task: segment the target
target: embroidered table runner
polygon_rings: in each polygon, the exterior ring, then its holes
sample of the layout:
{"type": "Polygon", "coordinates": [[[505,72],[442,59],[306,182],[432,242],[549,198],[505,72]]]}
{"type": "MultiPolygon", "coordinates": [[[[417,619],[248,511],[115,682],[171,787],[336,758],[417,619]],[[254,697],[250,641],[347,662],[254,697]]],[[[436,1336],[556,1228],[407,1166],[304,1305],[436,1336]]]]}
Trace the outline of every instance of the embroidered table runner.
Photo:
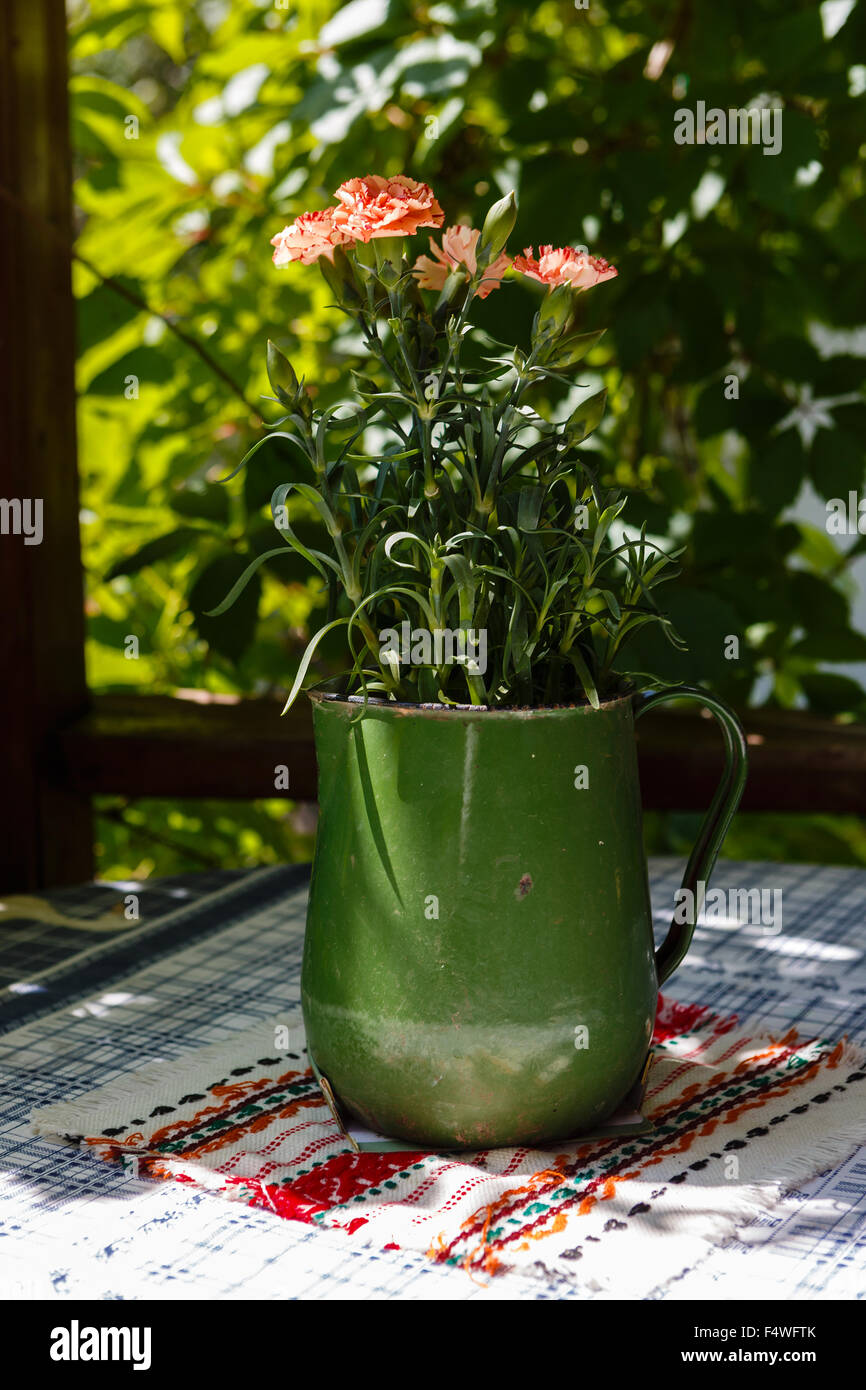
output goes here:
{"type": "MultiPolygon", "coordinates": [[[[595,1274],[580,1275],[585,1256],[551,1259],[552,1240],[537,1242],[535,1262],[515,1273],[477,1274],[433,1259],[397,1239],[393,1249],[371,1220],[352,1235],[319,1222],[275,1219],[272,1209],[216,1199],[192,1182],[153,1181],[115,1163],[96,1162],[86,1145],[60,1148],[31,1133],[29,1114],[166,1061],[180,1060],[247,1031],[260,1020],[292,1021],[297,1008],[306,891],[294,869],[264,869],[165,918],[150,914],[142,893],[142,917],[121,946],[101,938],[67,963],[46,972],[37,952],[35,982],[17,945],[14,989],[0,995],[0,1293],[25,1298],[213,1298],[588,1299],[608,1297],[595,1274]]],[[[749,1033],[783,1039],[793,1026],[802,1038],[866,1041],[866,872],[857,869],[722,862],[713,883],[729,892],[768,883],[784,897],[784,925],[777,931],[714,914],[699,919],[691,952],[666,988],[670,1000],[697,1001],[721,1020],[736,1012],[749,1033]]],[[[655,1283],[650,1298],[852,1298],[866,1286],[866,1148],[834,1163],[835,1144],[813,1180],[800,1177],[779,1203],[753,1207],[735,1235],[718,1243],[699,1237],[686,1275],[655,1283]]],[[[659,940],[667,929],[683,866],[678,860],[650,862],[650,881],[659,940]]],[[[740,1154],[740,1178],[721,1176],[718,1186],[763,1180],[746,1162],[753,1138],[740,1154]]],[[[604,1218],[637,1222],[650,1216],[617,1207],[624,1190],[621,1181],[604,1218]]],[[[104,912],[105,887],[96,888],[91,912],[104,912]]],[[[203,1087],[228,1076],[226,1068],[201,1079],[203,1087]]]]}
{"type": "Polygon", "coordinates": [[[503,1149],[466,1154],[358,1153],[350,1147],[326,1104],[307,1061],[302,1028],[287,1032],[277,1019],[234,1036],[227,1042],[122,1078],[110,1087],[39,1111],[32,1118],[36,1134],[84,1145],[98,1155],[148,1177],[186,1183],[288,1219],[341,1230],[351,1240],[385,1249],[410,1249],[484,1280],[517,1271],[570,1277],[589,1290],[642,1298],[658,1285],[679,1277],[752,1215],[773,1212],[786,1189],[843,1159],[866,1137],[866,1078],[860,1053],[840,1040],[800,1039],[793,1028],[780,1036],[749,1034],[729,1016],[661,1000],[643,1108],[654,1129],[640,1137],[559,1144],[553,1150],[503,1149]]]}

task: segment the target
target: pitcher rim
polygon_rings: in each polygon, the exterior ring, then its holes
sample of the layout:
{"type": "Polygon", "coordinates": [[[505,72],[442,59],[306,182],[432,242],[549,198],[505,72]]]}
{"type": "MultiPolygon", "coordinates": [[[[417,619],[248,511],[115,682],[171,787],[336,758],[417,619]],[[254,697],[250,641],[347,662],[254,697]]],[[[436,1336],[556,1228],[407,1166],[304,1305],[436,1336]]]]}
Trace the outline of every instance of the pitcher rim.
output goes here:
{"type": "MultiPolygon", "coordinates": [[[[368,697],[366,704],[377,710],[391,710],[404,716],[411,715],[445,718],[458,716],[497,717],[520,717],[526,719],[553,715],[564,716],[575,713],[594,714],[610,711],[633,703],[638,690],[630,689],[600,703],[596,708],[589,701],[547,706],[495,706],[464,704],[447,705],[440,703],[432,703],[389,700],[372,696],[368,697]]],[[[360,695],[345,695],[313,686],[305,692],[313,705],[338,705],[348,709],[364,705],[364,697],[360,695]]]]}

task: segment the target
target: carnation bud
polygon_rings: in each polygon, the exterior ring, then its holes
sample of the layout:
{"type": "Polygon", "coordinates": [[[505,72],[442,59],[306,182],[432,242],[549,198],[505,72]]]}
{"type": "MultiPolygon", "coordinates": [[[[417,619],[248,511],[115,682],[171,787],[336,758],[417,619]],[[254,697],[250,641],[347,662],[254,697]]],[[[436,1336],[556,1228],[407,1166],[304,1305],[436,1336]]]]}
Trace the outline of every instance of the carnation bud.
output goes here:
{"type": "Polygon", "coordinates": [[[468,276],[464,267],[459,266],[450,272],[441,291],[433,311],[433,322],[437,327],[446,322],[452,311],[456,312],[461,289],[465,291],[468,284],[468,276]]]}
{"type": "Polygon", "coordinates": [[[507,196],[492,205],[484,219],[476,255],[477,265],[486,267],[501,253],[514,226],[517,209],[515,194],[513,189],[507,196]]]}
{"type": "Polygon", "coordinates": [[[267,371],[270,383],[280,402],[289,409],[293,408],[299,389],[299,382],[295,372],[289,361],[270,339],[267,343],[267,371]]]}
{"type": "Polygon", "coordinates": [[[571,445],[579,444],[592,433],[599,425],[603,416],[608,391],[604,389],[597,392],[580,403],[568,418],[562,432],[571,445]]]}
{"type": "Polygon", "coordinates": [[[562,370],[576,365],[583,360],[599,341],[605,330],[602,329],[587,333],[559,338],[549,345],[544,356],[540,359],[556,370],[562,370]]]}
{"type": "Polygon", "coordinates": [[[548,291],[544,298],[537,314],[534,326],[533,338],[538,341],[555,338],[565,331],[572,321],[574,294],[571,285],[563,284],[548,291]]]}

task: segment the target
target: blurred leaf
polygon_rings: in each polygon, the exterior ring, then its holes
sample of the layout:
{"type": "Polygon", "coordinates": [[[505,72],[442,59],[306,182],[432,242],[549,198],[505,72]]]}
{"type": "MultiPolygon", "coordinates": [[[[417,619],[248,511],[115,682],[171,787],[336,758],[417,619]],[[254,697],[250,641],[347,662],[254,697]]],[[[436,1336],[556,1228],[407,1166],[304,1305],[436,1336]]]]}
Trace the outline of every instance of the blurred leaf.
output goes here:
{"type": "Polygon", "coordinates": [[[770,514],[774,514],[793,504],[797,497],[805,477],[807,461],[799,434],[795,429],[789,429],[769,439],[762,448],[757,442],[752,447],[750,463],[750,476],[752,492],[757,502],[770,514]]]}
{"type": "Polygon", "coordinates": [[[848,627],[848,604],[844,596],[826,580],[805,571],[795,571],[791,578],[791,590],[797,616],[805,627],[819,632],[826,628],[833,630],[848,627]]]}
{"type": "Polygon", "coordinates": [[[399,16],[400,6],[393,0],[351,0],[346,4],[342,5],[335,16],[324,25],[319,34],[319,43],[325,48],[334,49],[360,39],[369,40],[373,35],[380,36],[391,20],[399,16]]]}
{"type": "Polygon", "coordinates": [[[227,523],[229,519],[229,496],[225,488],[218,484],[204,483],[197,481],[177,489],[171,494],[170,503],[171,509],[181,515],[193,517],[217,523],[227,523]]]}
{"type": "Polygon", "coordinates": [[[863,713],[864,705],[864,697],[862,689],[856,681],[844,676],[826,673],[812,673],[801,677],[801,684],[809,699],[810,705],[819,714],[833,715],[844,713],[863,713]]]}
{"type": "MultiPolygon", "coordinates": [[[[78,350],[82,355],[95,345],[108,339],[116,332],[136,319],[143,312],[140,308],[126,299],[110,285],[100,284],[78,302],[78,350]]],[[[129,277],[122,277],[120,283],[141,298],[142,288],[138,282],[129,277]]]]}
{"type": "Polygon", "coordinates": [[[836,631],[831,630],[813,632],[793,646],[790,654],[821,661],[834,662],[866,662],[866,635],[846,630],[836,631]]]}
{"type": "Polygon", "coordinates": [[[138,391],[138,398],[130,395],[128,409],[134,409],[134,405],[149,385],[163,385],[172,381],[174,373],[171,358],[163,351],[143,345],[124,355],[89,382],[88,391],[91,396],[118,396],[123,399],[126,390],[138,391]]]}
{"type": "Polygon", "coordinates": [[[184,526],[149,541],[131,554],[116,562],[104,577],[110,581],[122,575],[133,574],[147,566],[188,549],[201,539],[202,533],[193,528],[184,526]]]}
{"type": "Polygon", "coordinates": [[[816,490],[824,499],[841,498],[847,503],[849,489],[857,492],[862,484],[866,459],[863,442],[840,428],[832,430],[820,429],[815,436],[809,456],[809,472],[816,490]]]}

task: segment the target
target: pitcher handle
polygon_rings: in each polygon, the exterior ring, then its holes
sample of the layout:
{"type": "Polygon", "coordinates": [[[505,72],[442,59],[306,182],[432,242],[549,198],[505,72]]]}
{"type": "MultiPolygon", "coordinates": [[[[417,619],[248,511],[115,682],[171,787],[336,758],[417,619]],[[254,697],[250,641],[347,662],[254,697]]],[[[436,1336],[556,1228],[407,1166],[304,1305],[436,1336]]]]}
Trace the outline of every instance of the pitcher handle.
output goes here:
{"type": "Polygon", "coordinates": [[[679,699],[688,699],[698,701],[714,716],[722,731],[725,747],[725,767],[711,804],[705,816],[686,868],[680,891],[689,891],[693,896],[694,908],[690,921],[679,922],[674,918],[663,943],[656,953],[656,966],[659,987],[666,981],[683,960],[690,946],[696,922],[703,904],[703,893],[744,790],[747,773],[747,747],[745,735],[737,715],[723,700],[702,689],[682,686],[641,693],[635,697],[635,720],[658,705],[679,699]],[[698,901],[698,884],[701,888],[698,901]]]}

